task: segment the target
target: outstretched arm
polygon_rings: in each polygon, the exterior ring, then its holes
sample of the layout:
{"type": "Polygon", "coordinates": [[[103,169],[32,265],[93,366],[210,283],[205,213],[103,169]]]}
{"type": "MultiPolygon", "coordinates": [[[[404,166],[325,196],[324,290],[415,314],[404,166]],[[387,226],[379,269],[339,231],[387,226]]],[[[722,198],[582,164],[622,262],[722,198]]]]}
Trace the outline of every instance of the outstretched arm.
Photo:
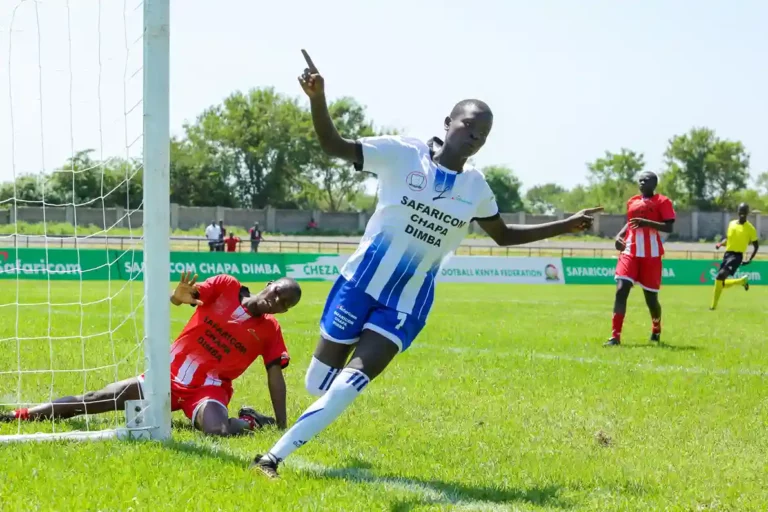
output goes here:
{"type": "Polygon", "coordinates": [[[664,233],[672,233],[674,223],[674,219],[665,221],[663,222],[659,222],[641,218],[634,218],[630,220],[630,225],[635,228],[640,227],[648,227],[664,233]]]}
{"type": "Polygon", "coordinates": [[[758,252],[759,248],[759,243],[758,241],[754,241],[753,243],[752,241],[753,250],[752,254],[749,259],[742,264],[743,265],[747,265],[752,262],[756,256],[758,252]]]}
{"type": "Polygon", "coordinates": [[[286,398],[286,386],[281,366],[278,361],[267,366],[268,387],[275,415],[276,422],[279,429],[285,429],[287,425],[286,398]]]}
{"type": "Polygon", "coordinates": [[[363,160],[361,147],[354,141],[343,138],[334,125],[329,112],[324,87],[324,79],[321,75],[306,51],[302,50],[307,66],[298,80],[302,88],[309,98],[310,102],[313,125],[322,149],[329,156],[342,159],[354,164],[362,165],[363,160]]]}
{"type": "Polygon", "coordinates": [[[615,246],[618,251],[622,252],[626,248],[626,244],[625,239],[626,233],[629,227],[629,223],[626,223],[622,228],[617,234],[615,238],[615,246]]]}
{"type": "Polygon", "coordinates": [[[500,246],[506,246],[524,244],[564,234],[583,231],[590,228],[594,219],[593,214],[603,211],[601,206],[584,210],[566,219],[537,225],[524,225],[506,224],[499,215],[486,219],[481,219],[477,221],[481,228],[500,246]]]}
{"type": "Polygon", "coordinates": [[[170,302],[174,305],[178,306],[183,304],[187,304],[195,306],[202,306],[203,302],[199,298],[200,294],[196,283],[198,278],[197,274],[192,275],[192,272],[182,272],[177,286],[170,298],[170,302]]]}
{"type": "Polygon", "coordinates": [[[726,245],[727,241],[727,237],[723,237],[721,241],[719,241],[716,245],[716,249],[720,249],[722,246],[726,245]]]}

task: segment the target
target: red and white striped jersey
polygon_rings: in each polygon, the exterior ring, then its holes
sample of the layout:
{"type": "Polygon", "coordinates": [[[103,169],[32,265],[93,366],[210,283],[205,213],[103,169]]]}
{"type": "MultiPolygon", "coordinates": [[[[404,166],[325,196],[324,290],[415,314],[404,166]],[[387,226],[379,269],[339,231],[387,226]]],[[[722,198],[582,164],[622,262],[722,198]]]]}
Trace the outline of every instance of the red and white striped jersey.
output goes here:
{"type": "MultiPolygon", "coordinates": [[[[671,200],[663,195],[657,194],[647,199],[641,195],[633,196],[627,203],[627,221],[636,218],[642,218],[657,222],[665,222],[675,219],[675,212],[671,200]]],[[[657,258],[664,256],[664,249],[659,232],[655,229],[646,227],[633,228],[629,226],[625,241],[626,247],[623,253],[638,257],[650,257],[657,258]]]]}
{"type": "Polygon", "coordinates": [[[289,359],[279,324],[272,315],[253,317],[241,306],[243,295],[250,293],[234,277],[222,274],[209,278],[198,286],[203,305],[199,306],[171,348],[171,378],[177,383],[188,387],[213,386],[231,386],[231,381],[240,376],[261,354],[265,365],[279,360],[283,367],[287,366],[289,359]]]}

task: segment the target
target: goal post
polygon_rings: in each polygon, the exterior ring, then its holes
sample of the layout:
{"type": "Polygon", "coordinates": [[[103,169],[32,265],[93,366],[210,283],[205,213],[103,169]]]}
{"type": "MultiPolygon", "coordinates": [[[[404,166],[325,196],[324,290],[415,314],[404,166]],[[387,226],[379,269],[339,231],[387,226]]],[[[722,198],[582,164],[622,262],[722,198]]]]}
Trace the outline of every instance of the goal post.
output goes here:
{"type": "Polygon", "coordinates": [[[137,4],[99,0],[86,2],[18,0],[0,6],[0,140],[0,416],[0,442],[129,438],[164,440],[171,438],[170,361],[170,156],[169,61],[170,0],[145,0],[137,4]],[[94,407],[87,393],[141,374],[141,399],[126,402],[99,397],[100,407],[94,407]],[[78,404],[77,417],[26,421],[35,407],[59,399],[59,405],[78,404]]]}
{"type": "Polygon", "coordinates": [[[143,43],[144,65],[143,83],[144,101],[143,129],[144,137],[143,152],[144,182],[144,245],[145,355],[146,362],[145,387],[146,399],[149,403],[147,418],[153,428],[150,435],[154,439],[168,439],[171,434],[170,375],[169,341],[170,337],[170,305],[168,293],[170,258],[170,181],[169,172],[170,150],[169,105],[169,0],[144,0],[144,38],[143,43]]]}

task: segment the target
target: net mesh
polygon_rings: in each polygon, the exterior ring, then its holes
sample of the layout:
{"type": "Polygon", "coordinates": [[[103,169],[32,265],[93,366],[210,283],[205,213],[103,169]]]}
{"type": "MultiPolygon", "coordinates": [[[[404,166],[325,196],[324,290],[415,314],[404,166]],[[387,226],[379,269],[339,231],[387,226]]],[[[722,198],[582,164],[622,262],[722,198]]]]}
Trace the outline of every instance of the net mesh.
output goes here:
{"type": "MultiPolygon", "coordinates": [[[[100,389],[113,382],[142,373],[144,366],[141,269],[142,253],[142,4],[108,0],[4,1],[0,7],[0,51],[8,56],[2,60],[0,87],[0,259],[0,410],[8,411],[100,389]]],[[[93,431],[125,425],[123,410],[101,416],[86,415],[70,420],[0,423],[0,436],[38,432],[93,431]]]]}

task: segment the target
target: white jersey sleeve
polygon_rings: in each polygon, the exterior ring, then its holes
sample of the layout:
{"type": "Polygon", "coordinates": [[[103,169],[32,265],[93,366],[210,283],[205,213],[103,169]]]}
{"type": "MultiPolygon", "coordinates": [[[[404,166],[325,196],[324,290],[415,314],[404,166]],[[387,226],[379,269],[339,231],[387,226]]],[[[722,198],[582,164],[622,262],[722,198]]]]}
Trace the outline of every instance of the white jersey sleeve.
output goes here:
{"type": "Polygon", "coordinates": [[[475,216],[476,219],[484,219],[496,216],[500,212],[493,192],[485,180],[482,180],[483,189],[479,195],[481,199],[478,204],[475,216]]]}
{"type": "Polygon", "coordinates": [[[358,170],[371,173],[381,177],[386,177],[409,168],[411,162],[418,154],[418,141],[398,136],[377,136],[373,137],[365,137],[358,140],[362,148],[363,164],[358,170]]]}

